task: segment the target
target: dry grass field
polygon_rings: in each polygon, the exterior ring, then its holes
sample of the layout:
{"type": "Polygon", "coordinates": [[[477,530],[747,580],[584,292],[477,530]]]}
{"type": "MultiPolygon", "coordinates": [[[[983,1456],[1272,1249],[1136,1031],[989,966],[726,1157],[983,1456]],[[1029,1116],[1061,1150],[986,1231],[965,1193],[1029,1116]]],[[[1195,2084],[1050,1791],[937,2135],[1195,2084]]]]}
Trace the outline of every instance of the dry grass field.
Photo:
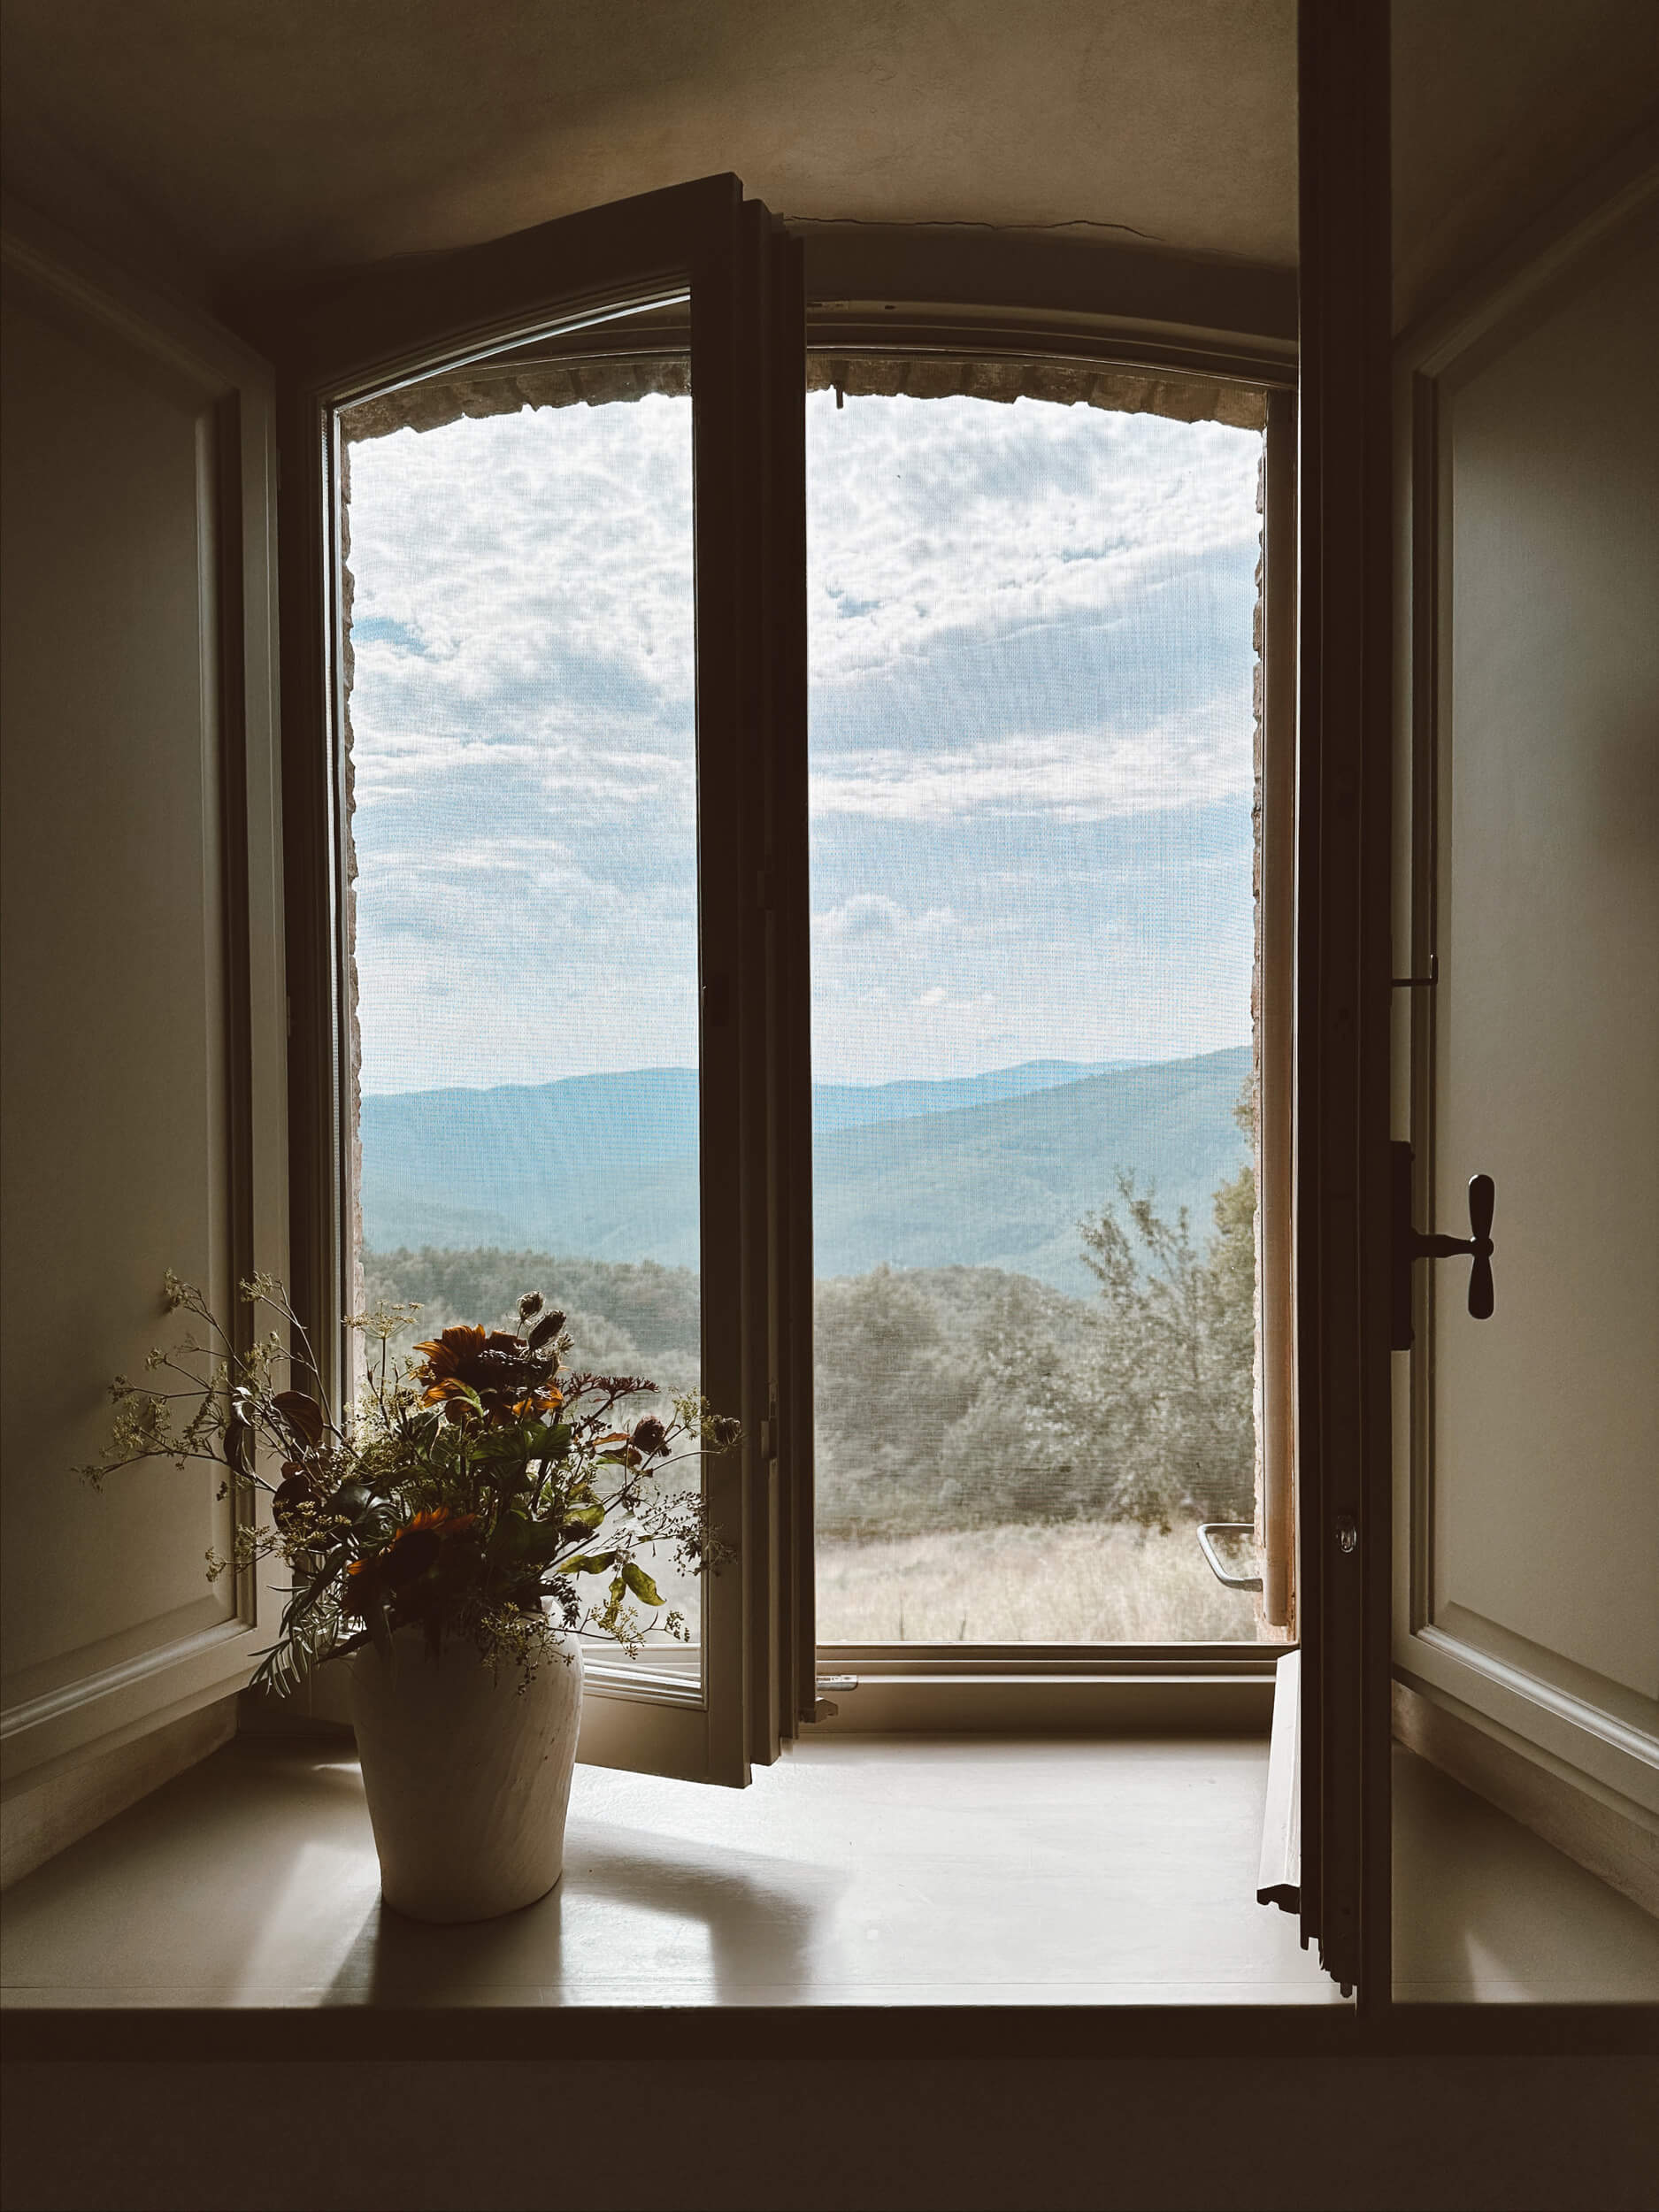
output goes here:
{"type": "Polygon", "coordinates": [[[1069,1523],[1046,1525],[1016,1525],[853,1542],[819,1538],[817,1548],[818,1631],[820,1642],[1166,1642],[1213,1640],[1255,1640],[1253,1599],[1218,1585],[1204,1562],[1193,1529],[1178,1527],[1167,1536],[1113,1523],[1069,1523]]]}

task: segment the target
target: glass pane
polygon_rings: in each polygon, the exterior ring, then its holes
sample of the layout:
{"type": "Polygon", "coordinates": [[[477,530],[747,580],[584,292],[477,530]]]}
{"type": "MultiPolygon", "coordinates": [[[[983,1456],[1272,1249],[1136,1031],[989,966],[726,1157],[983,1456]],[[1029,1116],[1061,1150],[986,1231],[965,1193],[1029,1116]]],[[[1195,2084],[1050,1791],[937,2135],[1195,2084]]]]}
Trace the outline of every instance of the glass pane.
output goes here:
{"type": "MultiPolygon", "coordinates": [[[[685,354],[626,354],[630,326],[610,323],[597,359],[533,348],[405,388],[344,413],[350,835],[354,850],[361,1297],[421,1303],[403,1346],[453,1323],[512,1326],[520,1294],[535,1290],[568,1315],[572,1369],[649,1379],[664,1397],[631,1402],[635,1417],[700,1384],[698,970],[691,399],[685,354]]],[[[665,1603],[686,1615],[696,1657],[699,1587],[657,1555],[665,1603]]],[[[649,1636],[653,1663],[686,1658],[659,1624],[649,1636]]]]}
{"type": "Polygon", "coordinates": [[[826,1642],[1156,1641],[1255,1636],[1252,1600],[1218,1583],[1200,1554],[1197,1523],[1253,1517],[1255,1215],[1250,1141],[1255,642],[1261,431],[1010,395],[1004,366],[980,377],[1004,397],[815,390],[808,399],[810,555],[818,1629],[826,1642]]]}

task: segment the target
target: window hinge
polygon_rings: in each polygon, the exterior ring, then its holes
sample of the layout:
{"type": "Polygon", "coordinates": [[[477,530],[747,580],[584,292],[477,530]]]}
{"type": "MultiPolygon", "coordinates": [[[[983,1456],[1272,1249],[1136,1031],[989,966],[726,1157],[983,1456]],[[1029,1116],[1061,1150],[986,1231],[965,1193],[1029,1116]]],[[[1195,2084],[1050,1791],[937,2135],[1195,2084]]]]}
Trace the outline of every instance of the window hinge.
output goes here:
{"type": "Polygon", "coordinates": [[[859,1686],[859,1678],[854,1673],[818,1675],[815,1679],[815,1688],[819,1693],[851,1693],[859,1686]]]}
{"type": "Polygon", "coordinates": [[[1391,978],[1392,987],[1414,989],[1436,987],[1438,981],[1438,955],[1432,952],[1428,957],[1426,974],[1422,976],[1409,975],[1391,978]]]}

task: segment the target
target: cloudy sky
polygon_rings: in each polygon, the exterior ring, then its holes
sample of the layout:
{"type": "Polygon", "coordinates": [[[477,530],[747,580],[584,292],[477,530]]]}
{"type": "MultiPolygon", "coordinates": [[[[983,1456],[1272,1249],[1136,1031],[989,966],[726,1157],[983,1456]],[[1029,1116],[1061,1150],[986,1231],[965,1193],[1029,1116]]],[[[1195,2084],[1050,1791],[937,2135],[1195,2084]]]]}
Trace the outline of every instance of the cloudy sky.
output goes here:
{"type": "MultiPolygon", "coordinates": [[[[815,1072],[834,1082],[961,1074],[1029,1059],[1169,1057],[1248,1039],[1252,626],[1256,434],[1041,403],[832,397],[808,401],[815,1072]]],[[[360,995],[366,1090],[535,1081],[596,1070],[695,1062],[689,403],[654,396],[636,403],[490,418],[354,446],[350,512],[360,995]]]]}

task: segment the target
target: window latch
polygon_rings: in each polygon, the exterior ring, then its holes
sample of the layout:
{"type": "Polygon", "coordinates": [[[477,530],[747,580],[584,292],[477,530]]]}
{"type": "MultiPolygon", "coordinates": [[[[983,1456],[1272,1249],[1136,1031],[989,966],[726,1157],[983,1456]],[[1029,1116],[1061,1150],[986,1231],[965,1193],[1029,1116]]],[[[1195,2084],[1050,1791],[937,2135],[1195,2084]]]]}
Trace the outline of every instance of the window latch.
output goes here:
{"type": "Polygon", "coordinates": [[[1468,1256],[1472,1260],[1467,1302],[1469,1314],[1479,1320],[1491,1317],[1494,1309],[1492,1230],[1495,1202],[1495,1183],[1490,1176],[1478,1173],[1467,1185],[1471,1233],[1467,1239],[1418,1231],[1412,1223],[1412,1174],[1414,1153],[1409,1142],[1395,1141],[1392,1146],[1392,1348],[1396,1350],[1410,1350],[1414,1340],[1411,1313],[1411,1264],[1417,1259],[1468,1256]]]}
{"type": "Polygon", "coordinates": [[[815,1694],[810,1711],[806,1717],[816,1723],[837,1717],[839,1706],[824,1694],[830,1691],[843,1694],[855,1690],[859,1686],[856,1674],[818,1675],[815,1681],[815,1694]]]}

